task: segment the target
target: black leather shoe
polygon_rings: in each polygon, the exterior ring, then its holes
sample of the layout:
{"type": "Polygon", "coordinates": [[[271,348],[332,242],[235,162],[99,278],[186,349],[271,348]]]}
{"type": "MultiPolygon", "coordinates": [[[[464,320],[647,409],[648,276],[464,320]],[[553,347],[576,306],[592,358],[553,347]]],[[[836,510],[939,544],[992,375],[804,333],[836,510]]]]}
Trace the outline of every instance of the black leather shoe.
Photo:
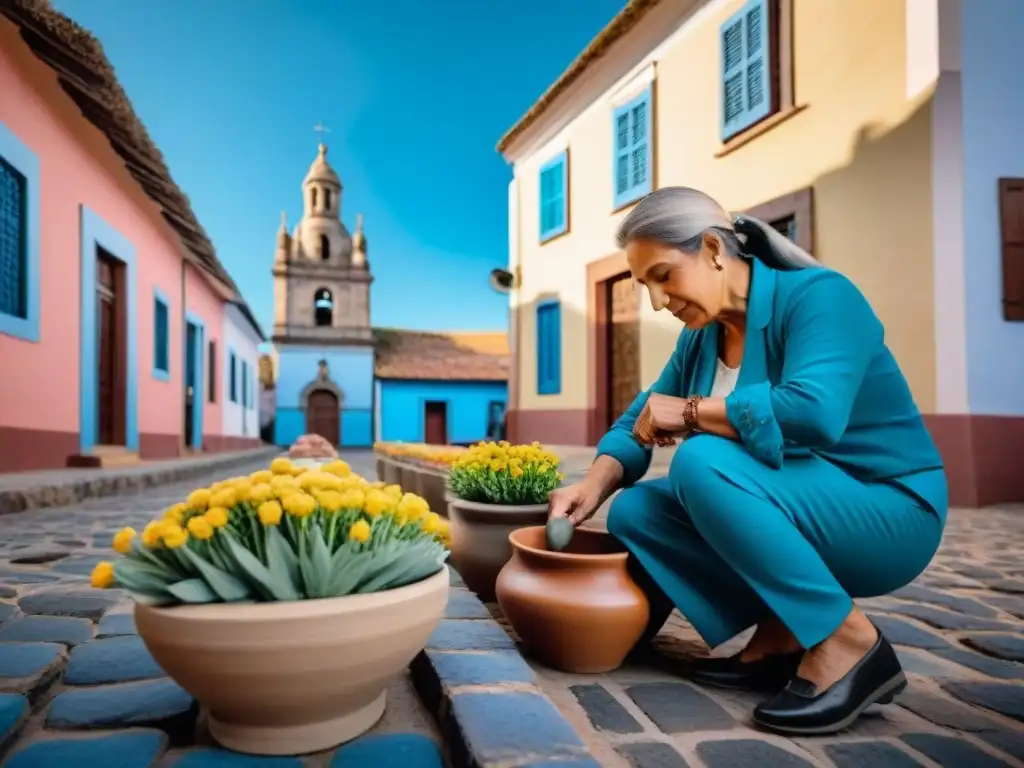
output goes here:
{"type": "Polygon", "coordinates": [[[749,662],[741,662],[739,654],[728,657],[701,659],[693,662],[690,668],[690,679],[699,684],[723,689],[761,691],[775,693],[781,690],[795,675],[803,656],[804,650],[793,653],[776,655],[749,662]]]}
{"type": "Polygon", "coordinates": [[[880,632],[875,645],[845,676],[824,692],[819,694],[814,684],[797,676],[776,696],[756,707],[753,714],[754,723],[767,730],[789,735],[819,735],[833,733],[847,728],[872,704],[888,704],[907,687],[907,680],[895,652],[880,632]]]}

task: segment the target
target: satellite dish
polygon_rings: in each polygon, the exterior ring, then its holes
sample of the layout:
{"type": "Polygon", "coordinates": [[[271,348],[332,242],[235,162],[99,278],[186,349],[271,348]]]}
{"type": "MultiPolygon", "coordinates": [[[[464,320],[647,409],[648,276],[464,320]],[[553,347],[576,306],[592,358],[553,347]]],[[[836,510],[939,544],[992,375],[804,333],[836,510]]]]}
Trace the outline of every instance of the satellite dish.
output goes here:
{"type": "Polygon", "coordinates": [[[514,277],[512,273],[507,270],[500,268],[496,268],[491,271],[489,277],[489,282],[492,289],[501,294],[506,294],[512,289],[514,281],[514,277]]]}

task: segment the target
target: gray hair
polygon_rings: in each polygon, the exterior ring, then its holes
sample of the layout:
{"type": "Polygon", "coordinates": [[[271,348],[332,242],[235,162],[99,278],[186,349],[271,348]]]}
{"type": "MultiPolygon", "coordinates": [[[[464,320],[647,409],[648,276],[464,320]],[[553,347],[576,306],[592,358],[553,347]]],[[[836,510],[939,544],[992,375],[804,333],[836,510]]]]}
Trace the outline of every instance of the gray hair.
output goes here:
{"type": "Polygon", "coordinates": [[[617,234],[618,247],[623,248],[633,239],[644,238],[676,248],[686,253],[695,253],[700,250],[703,235],[710,231],[720,238],[730,254],[736,256],[747,255],[757,258],[771,268],[784,271],[812,268],[821,266],[810,254],[766,223],[745,214],[728,214],[713,198],[702,192],[688,187],[667,187],[655,191],[642,199],[622,221],[617,234]]]}

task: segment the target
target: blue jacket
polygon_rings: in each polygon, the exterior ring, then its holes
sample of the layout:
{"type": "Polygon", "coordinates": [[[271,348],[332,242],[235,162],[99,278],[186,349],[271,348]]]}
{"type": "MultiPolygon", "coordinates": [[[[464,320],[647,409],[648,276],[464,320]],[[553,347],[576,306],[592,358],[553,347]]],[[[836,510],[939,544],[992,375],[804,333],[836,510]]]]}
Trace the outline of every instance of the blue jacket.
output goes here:
{"type": "MultiPolygon", "coordinates": [[[[726,414],[751,456],[773,468],[781,468],[786,458],[816,454],[864,482],[892,483],[911,493],[944,519],[948,508],[948,494],[942,460],[924,424],[905,379],[884,341],[884,328],[861,293],[844,275],[824,267],[778,272],[754,258],[747,316],[747,335],[736,389],[726,399],[726,414]]],[[[596,454],[613,456],[623,467],[626,486],[638,481],[648,469],[652,451],[633,440],[632,428],[651,391],[681,397],[710,394],[719,348],[719,325],[714,322],[701,330],[683,329],[672,357],[651,389],[640,394],[599,443],[596,454]]]]}

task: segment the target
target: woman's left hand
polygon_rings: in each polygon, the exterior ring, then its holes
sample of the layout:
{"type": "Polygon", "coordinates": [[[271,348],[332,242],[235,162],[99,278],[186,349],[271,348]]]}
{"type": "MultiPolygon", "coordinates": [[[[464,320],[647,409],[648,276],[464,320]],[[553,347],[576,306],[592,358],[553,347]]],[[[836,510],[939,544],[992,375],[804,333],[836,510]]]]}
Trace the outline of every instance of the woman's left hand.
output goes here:
{"type": "Polygon", "coordinates": [[[674,436],[685,432],[684,408],[686,399],[656,393],[652,393],[636,421],[633,430],[634,437],[642,444],[663,446],[675,444],[674,436]]]}

